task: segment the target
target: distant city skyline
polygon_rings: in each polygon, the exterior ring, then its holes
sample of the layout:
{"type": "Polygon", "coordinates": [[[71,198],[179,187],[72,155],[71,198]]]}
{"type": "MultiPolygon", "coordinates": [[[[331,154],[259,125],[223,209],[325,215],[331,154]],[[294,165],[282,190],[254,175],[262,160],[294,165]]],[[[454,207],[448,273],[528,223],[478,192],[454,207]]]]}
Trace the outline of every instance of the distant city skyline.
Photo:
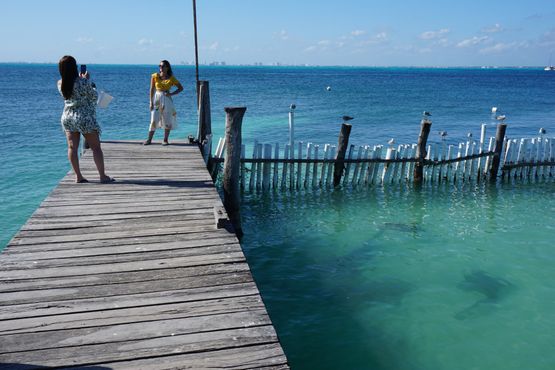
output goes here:
{"type": "MultiPolygon", "coordinates": [[[[393,0],[387,3],[360,0],[330,1],[305,0],[300,2],[288,0],[273,1],[247,0],[197,0],[199,40],[199,62],[203,64],[250,65],[383,66],[542,66],[555,63],[555,1],[531,0],[526,2],[482,1],[470,0],[454,3],[431,0],[409,3],[393,0]]],[[[100,64],[157,64],[162,58],[176,64],[194,62],[192,1],[168,0],[162,4],[139,0],[99,0],[89,3],[61,0],[53,1],[21,0],[3,3],[3,18],[0,28],[3,44],[0,50],[0,62],[56,63],[62,55],[71,54],[81,63],[100,64]]]]}

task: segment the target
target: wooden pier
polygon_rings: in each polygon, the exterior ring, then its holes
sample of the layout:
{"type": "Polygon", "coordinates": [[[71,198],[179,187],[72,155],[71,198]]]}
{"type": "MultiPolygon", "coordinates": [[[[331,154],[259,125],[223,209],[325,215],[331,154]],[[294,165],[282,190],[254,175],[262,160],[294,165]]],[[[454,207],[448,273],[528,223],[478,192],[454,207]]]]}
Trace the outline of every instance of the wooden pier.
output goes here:
{"type": "Polygon", "coordinates": [[[103,142],[107,173],[117,179],[115,183],[99,184],[90,152],[86,152],[81,161],[82,173],[92,182],[84,184],[73,184],[73,174],[68,174],[50,194],[0,255],[0,369],[27,369],[47,367],[71,367],[95,369],[164,369],[169,368],[288,369],[287,361],[235,234],[216,226],[215,208],[222,219],[222,204],[197,146],[180,141],[166,147],[157,143],[144,148],[138,141],[103,142]]]}

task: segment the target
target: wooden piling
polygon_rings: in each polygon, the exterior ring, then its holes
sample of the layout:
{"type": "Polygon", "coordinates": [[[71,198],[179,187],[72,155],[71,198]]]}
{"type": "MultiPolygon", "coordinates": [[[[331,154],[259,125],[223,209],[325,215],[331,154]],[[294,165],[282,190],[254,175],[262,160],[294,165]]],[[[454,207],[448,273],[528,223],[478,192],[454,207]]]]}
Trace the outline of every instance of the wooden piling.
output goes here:
{"type": "Polygon", "coordinates": [[[334,166],[334,178],[333,183],[334,187],[339,186],[344,170],[345,166],[344,161],[346,152],[348,147],[348,143],[352,125],[343,122],[340,132],[338,140],[338,151],[336,160],[334,166]]]}
{"type": "Polygon", "coordinates": [[[225,107],[226,117],[226,126],[225,130],[226,140],[226,154],[224,163],[223,182],[224,204],[236,233],[240,238],[243,234],[241,226],[240,205],[240,190],[239,181],[240,171],[241,139],[241,132],[242,120],[247,107],[225,107]]]}
{"type": "Polygon", "coordinates": [[[414,171],[414,183],[421,183],[423,180],[423,176],[424,160],[426,157],[426,145],[427,141],[431,128],[431,121],[424,119],[421,122],[421,129],[418,140],[417,144],[416,153],[416,160],[414,171]]]}
{"type": "Polygon", "coordinates": [[[207,143],[205,141],[208,135],[212,134],[211,127],[210,97],[209,94],[209,81],[199,81],[198,125],[197,140],[201,145],[205,145],[207,143]]]}
{"type": "Polygon", "coordinates": [[[492,160],[492,164],[490,172],[490,181],[496,181],[499,167],[501,156],[504,139],[507,125],[503,123],[497,125],[495,141],[494,155],[492,160]]]}

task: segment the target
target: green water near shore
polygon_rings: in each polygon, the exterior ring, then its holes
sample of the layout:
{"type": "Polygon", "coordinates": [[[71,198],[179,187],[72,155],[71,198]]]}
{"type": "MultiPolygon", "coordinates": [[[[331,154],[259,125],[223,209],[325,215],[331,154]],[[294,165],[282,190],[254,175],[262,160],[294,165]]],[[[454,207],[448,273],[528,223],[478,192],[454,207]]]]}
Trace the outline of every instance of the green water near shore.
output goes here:
{"type": "Polygon", "coordinates": [[[254,275],[293,369],[552,369],[555,360],[552,345],[555,341],[555,314],[551,306],[555,299],[555,282],[553,278],[555,227],[555,183],[537,184],[443,186],[419,190],[395,187],[345,192],[259,195],[245,196],[243,228],[248,231],[242,243],[254,275]]]}

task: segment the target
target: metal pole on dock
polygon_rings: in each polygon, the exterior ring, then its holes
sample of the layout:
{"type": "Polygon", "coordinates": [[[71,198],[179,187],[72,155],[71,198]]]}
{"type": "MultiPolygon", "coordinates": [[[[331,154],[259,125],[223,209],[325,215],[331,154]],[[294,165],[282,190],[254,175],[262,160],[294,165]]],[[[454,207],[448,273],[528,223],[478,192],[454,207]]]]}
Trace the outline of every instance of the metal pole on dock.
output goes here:
{"type": "Polygon", "coordinates": [[[415,164],[414,173],[414,183],[421,183],[423,180],[423,174],[424,160],[427,154],[426,147],[427,141],[431,128],[432,122],[425,116],[429,116],[431,114],[424,112],[425,117],[421,120],[421,129],[418,140],[415,159],[417,160],[415,164]]]}
{"type": "Polygon", "coordinates": [[[224,162],[223,179],[224,205],[229,216],[232,224],[238,237],[243,235],[241,224],[240,205],[240,177],[241,139],[241,132],[242,120],[247,107],[225,107],[226,117],[226,126],[225,131],[226,149],[226,153],[224,162]]]}
{"type": "Polygon", "coordinates": [[[193,7],[194,29],[194,33],[195,55],[196,77],[196,82],[197,104],[197,110],[200,97],[199,90],[199,77],[198,56],[198,46],[197,27],[196,6],[196,0],[192,0],[193,7]]]}
{"type": "Polygon", "coordinates": [[[503,144],[507,125],[504,123],[500,123],[497,127],[495,140],[494,155],[492,161],[492,165],[490,173],[490,181],[492,182],[496,181],[499,167],[500,163],[503,144]]]}
{"type": "Polygon", "coordinates": [[[351,124],[343,123],[340,132],[338,142],[338,151],[336,160],[334,166],[334,178],[333,183],[334,187],[340,186],[339,185],[345,168],[344,161],[348,145],[349,138],[352,126],[351,124]]]}

